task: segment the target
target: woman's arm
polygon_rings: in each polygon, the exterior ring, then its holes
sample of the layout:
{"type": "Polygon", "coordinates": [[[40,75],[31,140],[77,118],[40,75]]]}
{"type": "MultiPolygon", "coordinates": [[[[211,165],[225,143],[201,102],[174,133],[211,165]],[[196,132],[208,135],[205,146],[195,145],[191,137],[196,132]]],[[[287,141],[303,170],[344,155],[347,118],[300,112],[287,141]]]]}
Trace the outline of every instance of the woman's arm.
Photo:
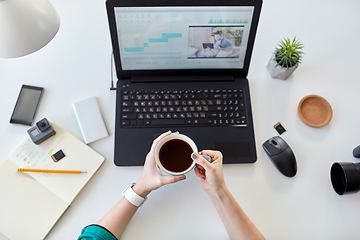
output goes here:
{"type": "Polygon", "coordinates": [[[217,211],[226,229],[230,239],[266,239],[251,221],[241,208],[227,188],[224,179],[222,169],[222,154],[217,151],[211,151],[207,150],[201,152],[202,155],[206,155],[212,157],[212,163],[207,162],[204,158],[199,155],[194,153],[192,156],[193,160],[199,165],[195,169],[196,175],[201,179],[202,185],[217,211]]]}
{"type": "MultiPolygon", "coordinates": [[[[140,196],[144,198],[152,191],[164,185],[177,182],[185,179],[185,175],[177,176],[165,176],[161,174],[157,167],[155,160],[155,149],[159,141],[166,136],[170,135],[172,131],[169,131],[156,138],[153,143],[150,151],[146,157],[146,159],[143,171],[138,181],[133,187],[134,192],[140,196]]],[[[139,208],[131,203],[124,197],[100,220],[97,224],[105,228],[118,238],[120,238],[128,224],[138,209],[139,208]]]]}

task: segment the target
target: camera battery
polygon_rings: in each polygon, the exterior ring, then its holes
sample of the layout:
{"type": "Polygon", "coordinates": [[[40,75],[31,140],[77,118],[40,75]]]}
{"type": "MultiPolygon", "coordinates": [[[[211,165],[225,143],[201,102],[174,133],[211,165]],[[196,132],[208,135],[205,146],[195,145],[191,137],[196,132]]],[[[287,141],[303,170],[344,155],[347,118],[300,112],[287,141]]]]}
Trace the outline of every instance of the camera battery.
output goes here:
{"type": "Polygon", "coordinates": [[[52,158],[54,162],[58,162],[60,160],[65,157],[65,155],[62,150],[59,150],[59,151],[52,155],[51,158],[52,158]]]}

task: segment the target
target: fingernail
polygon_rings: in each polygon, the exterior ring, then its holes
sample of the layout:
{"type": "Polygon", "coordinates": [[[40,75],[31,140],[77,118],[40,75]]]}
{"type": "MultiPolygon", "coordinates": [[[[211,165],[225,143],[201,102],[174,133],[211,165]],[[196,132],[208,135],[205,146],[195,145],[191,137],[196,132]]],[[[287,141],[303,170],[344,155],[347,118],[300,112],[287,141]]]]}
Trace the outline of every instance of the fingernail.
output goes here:
{"type": "Polygon", "coordinates": [[[194,153],[191,154],[192,159],[197,159],[197,155],[194,153]]]}
{"type": "Polygon", "coordinates": [[[183,180],[187,178],[185,176],[181,176],[180,179],[181,180],[183,180]]]}

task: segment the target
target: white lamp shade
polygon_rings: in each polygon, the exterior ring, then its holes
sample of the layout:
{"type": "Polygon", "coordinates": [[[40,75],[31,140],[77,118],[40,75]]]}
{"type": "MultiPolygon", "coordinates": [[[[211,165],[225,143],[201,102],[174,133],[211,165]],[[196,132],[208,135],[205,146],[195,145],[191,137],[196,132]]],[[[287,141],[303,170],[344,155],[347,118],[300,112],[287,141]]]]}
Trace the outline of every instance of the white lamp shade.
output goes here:
{"type": "Polygon", "coordinates": [[[14,58],[24,56],[34,52],[40,49],[50,42],[57,32],[60,26],[60,19],[52,4],[47,0],[0,0],[0,58],[14,58]]]}

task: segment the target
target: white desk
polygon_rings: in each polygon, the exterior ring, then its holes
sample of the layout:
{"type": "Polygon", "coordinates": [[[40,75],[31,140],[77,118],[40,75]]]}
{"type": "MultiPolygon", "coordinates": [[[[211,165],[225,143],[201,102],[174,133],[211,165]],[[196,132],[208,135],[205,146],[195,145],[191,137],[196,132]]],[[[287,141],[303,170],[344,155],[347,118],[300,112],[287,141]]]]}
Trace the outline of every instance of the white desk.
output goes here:
{"type": "MultiPolygon", "coordinates": [[[[359,62],[360,50],[358,46],[360,41],[360,2],[354,0],[334,1],[312,1],[266,0],[263,5],[249,75],[258,159],[254,165],[224,165],[224,173],[227,185],[244,210],[267,239],[359,239],[360,194],[339,197],[333,190],[329,176],[331,163],[357,161],[352,155],[353,148],[360,144],[359,112],[360,96],[359,62]],[[298,37],[305,45],[303,63],[287,81],[271,79],[265,67],[275,46],[282,37],[298,37]],[[269,138],[278,134],[272,126],[280,121],[287,130],[282,136],[292,148],[297,158],[298,172],[294,178],[286,178],[277,171],[262,149],[262,143],[269,138]],[[301,98],[309,94],[318,94],[328,100],[332,106],[334,115],[329,125],[319,129],[309,127],[301,122],[297,114],[297,105],[301,98]]],[[[4,161],[26,136],[27,126],[10,124],[9,120],[22,84],[45,87],[45,93],[35,120],[48,116],[76,136],[82,138],[70,105],[74,102],[92,96],[97,97],[111,136],[89,145],[106,158],[104,164],[51,231],[46,239],[76,239],[83,227],[100,219],[121,197],[121,193],[128,183],[137,181],[143,167],[116,168],[113,162],[115,114],[115,92],[110,90],[110,62],[111,46],[104,1],[79,0],[75,1],[51,0],[61,18],[61,26],[57,35],[46,47],[31,55],[16,59],[0,59],[0,100],[1,104],[0,127],[0,162],[4,161]]],[[[150,194],[147,202],[136,214],[123,235],[123,239],[227,239],[227,234],[209,199],[202,189],[200,182],[192,171],[184,182],[162,188],[150,194]]]]}

